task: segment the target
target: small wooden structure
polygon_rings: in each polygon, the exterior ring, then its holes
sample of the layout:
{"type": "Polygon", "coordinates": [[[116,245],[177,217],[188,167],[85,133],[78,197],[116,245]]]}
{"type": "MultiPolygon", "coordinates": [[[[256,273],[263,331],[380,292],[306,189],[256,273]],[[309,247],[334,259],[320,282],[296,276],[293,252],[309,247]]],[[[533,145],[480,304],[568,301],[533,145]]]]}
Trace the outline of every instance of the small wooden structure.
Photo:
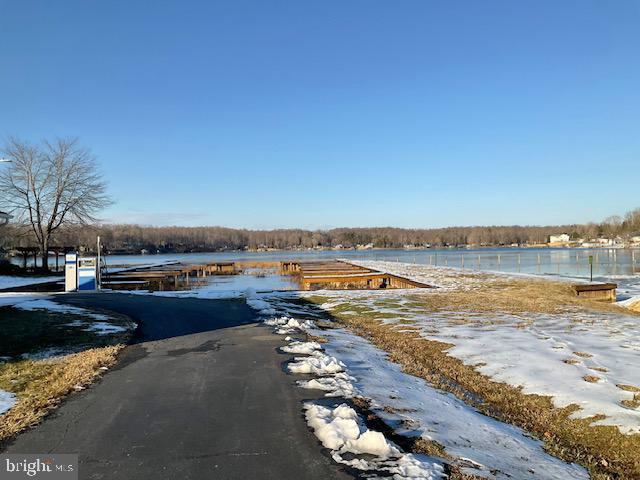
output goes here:
{"type": "Polygon", "coordinates": [[[236,268],[235,262],[217,262],[215,263],[211,263],[207,264],[209,273],[213,274],[232,275],[237,273],[236,268]]]}
{"type": "Polygon", "coordinates": [[[616,294],[617,284],[613,283],[599,283],[597,284],[576,284],[572,286],[577,295],[591,300],[606,302],[615,302],[616,298],[616,294]]]}

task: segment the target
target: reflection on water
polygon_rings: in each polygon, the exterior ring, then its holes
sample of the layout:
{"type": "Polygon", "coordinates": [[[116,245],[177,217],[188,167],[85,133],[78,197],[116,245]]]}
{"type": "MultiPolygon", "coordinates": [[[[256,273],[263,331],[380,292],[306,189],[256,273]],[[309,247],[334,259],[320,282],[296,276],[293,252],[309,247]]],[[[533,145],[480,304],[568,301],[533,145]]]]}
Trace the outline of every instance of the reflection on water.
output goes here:
{"type": "Polygon", "coordinates": [[[299,289],[299,285],[295,282],[293,277],[289,276],[274,274],[260,275],[241,274],[239,275],[223,275],[211,276],[206,278],[207,283],[196,288],[209,291],[244,291],[248,289],[252,289],[258,292],[280,290],[294,290],[299,289]]]}

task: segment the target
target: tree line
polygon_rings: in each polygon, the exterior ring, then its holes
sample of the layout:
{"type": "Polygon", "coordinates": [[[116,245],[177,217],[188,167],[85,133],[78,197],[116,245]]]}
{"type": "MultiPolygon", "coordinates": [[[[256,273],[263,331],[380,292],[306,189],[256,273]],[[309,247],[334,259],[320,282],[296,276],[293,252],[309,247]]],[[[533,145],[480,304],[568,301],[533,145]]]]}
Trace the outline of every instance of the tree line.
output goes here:
{"type": "MultiPolygon", "coordinates": [[[[465,226],[427,229],[410,229],[387,227],[365,228],[338,228],[327,230],[280,229],[270,230],[255,230],[218,227],[186,227],[176,226],[162,227],[125,224],[81,225],[70,224],[56,231],[51,240],[51,245],[82,247],[89,251],[93,251],[98,234],[106,250],[115,253],[140,253],[143,249],[150,253],[163,252],[224,251],[235,250],[333,248],[340,246],[346,248],[368,245],[378,248],[401,248],[407,246],[423,247],[428,246],[436,247],[466,245],[495,246],[518,244],[545,244],[552,234],[568,233],[572,239],[640,235],[640,207],[628,213],[624,218],[612,217],[600,223],[540,226],[465,226]]],[[[38,244],[32,237],[23,235],[21,226],[14,224],[4,228],[2,243],[5,248],[38,244]]]]}

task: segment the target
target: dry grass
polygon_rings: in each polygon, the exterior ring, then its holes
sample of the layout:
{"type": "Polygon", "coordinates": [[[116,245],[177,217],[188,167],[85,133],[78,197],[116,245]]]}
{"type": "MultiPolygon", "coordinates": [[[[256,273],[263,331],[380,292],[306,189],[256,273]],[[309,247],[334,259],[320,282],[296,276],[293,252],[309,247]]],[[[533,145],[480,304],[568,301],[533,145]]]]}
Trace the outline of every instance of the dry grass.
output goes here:
{"type": "Polygon", "coordinates": [[[586,305],[593,310],[630,314],[629,310],[613,304],[586,300],[577,296],[570,284],[562,282],[554,282],[542,280],[503,278],[489,277],[482,283],[482,287],[468,290],[458,290],[442,293],[432,292],[428,295],[410,296],[417,304],[432,311],[450,311],[455,310],[463,312],[471,311],[478,314],[499,312],[506,314],[543,313],[555,314],[574,309],[584,309],[586,305]]]}
{"type": "Polygon", "coordinates": [[[620,403],[627,408],[634,409],[634,410],[640,407],[640,394],[636,394],[633,399],[629,400],[626,399],[621,401],[620,403]]]}
{"type": "MultiPolygon", "coordinates": [[[[447,354],[452,345],[424,338],[403,326],[382,323],[374,313],[345,307],[332,312],[339,321],[380,348],[388,352],[391,360],[402,365],[405,372],[425,379],[438,388],[452,393],[486,414],[520,427],[542,440],[548,452],[562,459],[584,465],[595,479],[640,479],[640,435],[623,435],[616,427],[591,425],[598,418],[574,419],[569,417],[578,407],[555,408],[549,397],[524,394],[521,388],[494,381],[478,372],[474,368],[447,354]]],[[[629,314],[628,311],[614,305],[588,301],[575,295],[568,284],[549,282],[505,279],[492,282],[492,288],[470,291],[460,291],[409,297],[414,306],[430,311],[454,311],[486,313],[559,313],[577,309],[589,309],[629,314]]],[[[636,399],[627,401],[629,408],[636,408],[640,400],[639,394],[636,399]]],[[[600,379],[594,375],[584,377],[588,381],[600,379]]],[[[627,386],[628,391],[635,391],[633,386],[627,386]]],[[[427,445],[426,452],[435,447],[427,445]]]]}
{"type": "Polygon", "coordinates": [[[632,385],[624,384],[616,384],[617,388],[627,391],[632,392],[640,392],[640,388],[636,386],[632,385]]]}
{"type": "Polygon", "coordinates": [[[114,364],[118,353],[123,345],[116,345],[90,349],[53,360],[41,360],[37,361],[27,360],[6,363],[0,366],[0,387],[17,395],[18,401],[11,409],[0,417],[0,441],[4,441],[25,429],[38,423],[69,393],[83,388],[89,384],[105,370],[114,364]]]}

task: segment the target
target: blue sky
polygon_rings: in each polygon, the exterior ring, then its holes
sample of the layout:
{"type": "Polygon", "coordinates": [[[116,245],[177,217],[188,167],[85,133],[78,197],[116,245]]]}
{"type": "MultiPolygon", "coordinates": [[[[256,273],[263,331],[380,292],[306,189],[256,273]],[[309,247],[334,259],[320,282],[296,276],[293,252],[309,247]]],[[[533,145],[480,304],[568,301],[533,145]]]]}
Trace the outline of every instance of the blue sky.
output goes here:
{"type": "Polygon", "coordinates": [[[214,225],[255,228],[289,227],[382,226],[420,227],[487,224],[547,224],[596,220],[640,206],[638,172],[640,157],[640,2],[636,1],[374,1],[190,1],[0,0],[0,137],[13,135],[32,140],[75,135],[98,156],[116,203],[102,215],[109,221],[151,224],[214,225]]]}

